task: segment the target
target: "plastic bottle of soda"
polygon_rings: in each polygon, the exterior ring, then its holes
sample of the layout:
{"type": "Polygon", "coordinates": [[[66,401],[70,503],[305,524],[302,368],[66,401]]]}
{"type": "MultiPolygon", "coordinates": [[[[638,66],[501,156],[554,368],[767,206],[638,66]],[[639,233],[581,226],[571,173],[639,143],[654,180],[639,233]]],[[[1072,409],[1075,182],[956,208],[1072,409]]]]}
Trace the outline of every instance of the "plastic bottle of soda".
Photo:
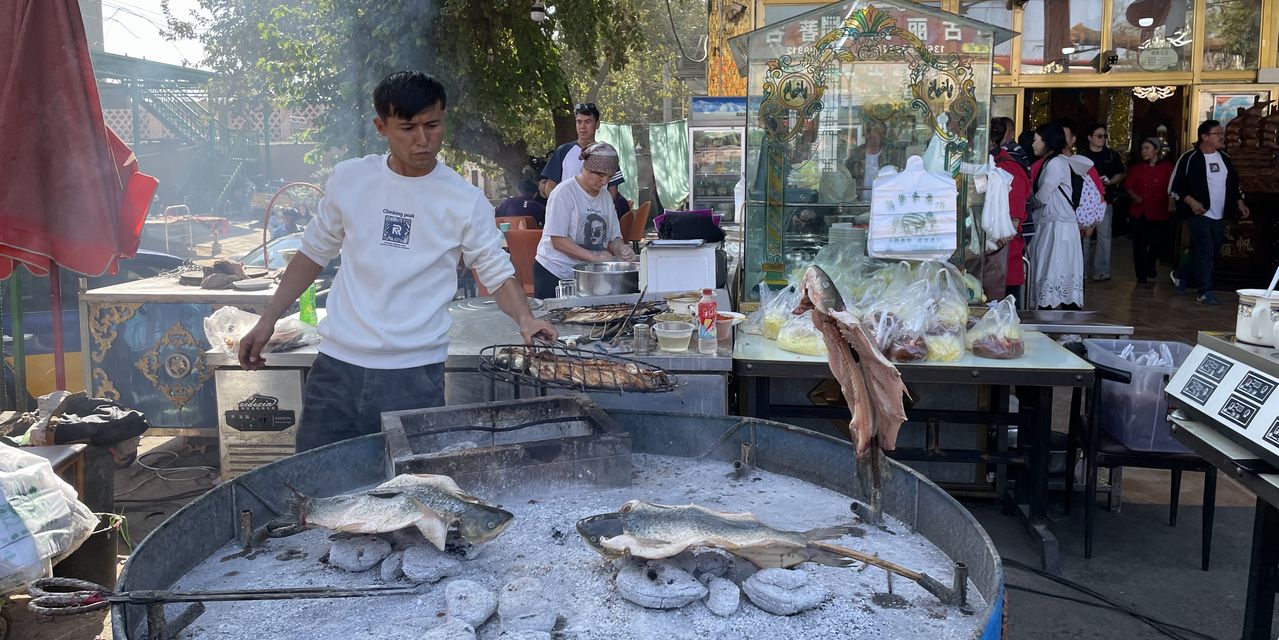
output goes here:
{"type": "Polygon", "coordinates": [[[698,333],[698,351],[703,354],[714,355],[717,351],[717,303],[713,295],[713,289],[705,288],[697,305],[698,333]]]}

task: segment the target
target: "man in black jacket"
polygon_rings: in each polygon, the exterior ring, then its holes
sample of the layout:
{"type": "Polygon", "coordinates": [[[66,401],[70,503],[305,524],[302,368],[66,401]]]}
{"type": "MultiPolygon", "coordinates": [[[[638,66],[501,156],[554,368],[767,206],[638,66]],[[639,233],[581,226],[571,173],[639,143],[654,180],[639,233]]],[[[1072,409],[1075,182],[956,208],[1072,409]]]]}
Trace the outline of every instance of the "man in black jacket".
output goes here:
{"type": "Polygon", "coordinates": [[[1198,127],[1198,143],[1194,148],[1182,155],[1175,166],[1169,190],[1175,200],[1179,216],[1186,219],[1191,241],[1191,261],[1169,274],[1179,294],[1184,292],[1186,283],[1192,277],[1197,284],[1199,292],[1198,301],[1213,305],[1219,304],[1212,287],[1211,280],[1215,257],[1224,239],[1225,217],[1249,218],[1250,213],[1239,187],[1238,175],[1227,155],[1221,148],[1223,144],[1223,128],[1217,120],[1207,120],[1198,127]]]}

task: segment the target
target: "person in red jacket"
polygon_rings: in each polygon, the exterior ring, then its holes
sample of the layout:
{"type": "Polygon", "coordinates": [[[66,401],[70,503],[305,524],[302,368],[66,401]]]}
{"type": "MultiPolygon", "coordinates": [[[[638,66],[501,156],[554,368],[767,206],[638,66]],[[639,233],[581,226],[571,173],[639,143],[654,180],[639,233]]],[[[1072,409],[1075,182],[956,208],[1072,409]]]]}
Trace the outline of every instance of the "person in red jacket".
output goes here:
{"type": "MultiPolygon", "coordinates": [[[[1021,289],[1025,282],[1026,276],[1023,260],[1025,243],[1021,233],[1023,224],[1027,218],[1027,203],[1030,197],[1031,184],[1025,166],[1006,148],[997,146],[992,149],[993,159],[996,166],[1012,175],[1012,182],[1009,194],[1009,210],[1016,232],[1007,245],[1007,255],[1006,294],[1021,297],[1021,289]]],[[[1000,140],[1006,137],[1007,119],[992,119],[991,130],[991,140],[1000,140]]]]}
{"type": "Polygon", "coordinates": [[[1133,242],[1133,254],[1137,284],[1147,284],[1157,276],[1156,267],[1157,257],[1170,246],[1172,226],[1170,212],[1172,206],[1168,190],[1171,175],[1173,168],[1171,163],[1159,159],[1163,141],[1153,137],[1143,140],[1140,146],[1140,163],[1134,163],[1127,178],[1126,186],[1131,196],[1130,217],[1130,231],[1133,242]]]}

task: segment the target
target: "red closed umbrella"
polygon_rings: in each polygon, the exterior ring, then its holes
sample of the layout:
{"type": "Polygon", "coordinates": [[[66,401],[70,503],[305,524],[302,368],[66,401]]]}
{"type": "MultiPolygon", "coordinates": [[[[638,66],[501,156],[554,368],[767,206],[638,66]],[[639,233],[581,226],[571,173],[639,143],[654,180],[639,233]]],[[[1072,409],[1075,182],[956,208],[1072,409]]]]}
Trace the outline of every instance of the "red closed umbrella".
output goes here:
{"type": "Polygon", "coordinates": [[[134,154],[105,124],[77,0],[6,0],[0,3],[0,277],[8,277],[19,262],[38,275],[49,274],[52,292],[55,352],[59,388],[65,388],[61,340],[62,335],[57,273],[59,266],[91,277],[114,271],[117,259],[135,254],[147,208],[158,181],[139,172],[134,154]]]}

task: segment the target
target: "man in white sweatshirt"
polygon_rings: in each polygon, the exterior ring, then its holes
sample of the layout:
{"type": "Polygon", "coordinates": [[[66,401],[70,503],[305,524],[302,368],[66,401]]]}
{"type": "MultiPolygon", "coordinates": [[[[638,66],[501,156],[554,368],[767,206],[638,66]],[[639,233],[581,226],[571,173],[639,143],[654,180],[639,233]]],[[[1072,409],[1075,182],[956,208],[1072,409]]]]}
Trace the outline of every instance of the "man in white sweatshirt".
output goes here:
{"type": "Polygon", "coordinates": [[[379,431],[381,412],[444,405],[444,370],[451,319],[446,309],[457,289],[456,268],[460,256],[494,296],[499,307],[516,322],[526,343],[535,335],[553,339],[556,331],[547,323],[533,317],[508,255],[501,248],[501,234],[494,222],[494,210],[483,194],[437,158],[445,132],[446,94],[440,82],[420,72],[401,71],[384,78],[374,91],[375,127],[388,142],[389,153],[339,162],[329,180],[317,214],[304,231],[302,247],[287,268],[259,323],[241,339],[238,356],[244,369],[260,369],[266,365],[261,351],[272,335],[275,322],[340,251],[344,260],[327,299],[327,317],[319,323],[320,351],[308,375],[296,445],[297,452],[379,431]]]}

